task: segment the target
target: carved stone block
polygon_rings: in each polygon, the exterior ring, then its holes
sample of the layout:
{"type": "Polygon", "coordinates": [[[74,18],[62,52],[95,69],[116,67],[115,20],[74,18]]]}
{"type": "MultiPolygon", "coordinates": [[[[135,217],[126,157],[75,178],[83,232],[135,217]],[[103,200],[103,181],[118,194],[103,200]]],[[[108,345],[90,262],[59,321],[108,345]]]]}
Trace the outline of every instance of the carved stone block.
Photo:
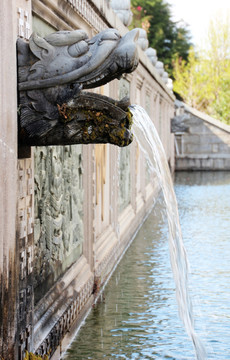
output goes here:
{"type": "Polygon", "coordinates": [[[127,100],[118,102],[107,97],[82,91],[82,89],[94,88],[103,85],[116,78],[120,78],[123,73],[131,72],[138,66],[138,56],[136,44],[138,37],[138,30],[134,29],[121,38],[116,29],[107,29],[98,34],[93,39],[89,40],[85,32],[81,30],[69,31],[60,31],[49,35],[43,38],[34,33],[30,37],[29,44],[18,38],[17,46],[18,50],[19,130],[19,144],[24,145],[57,145],[99,143],[105,143],[109,142],[121,146],[127,146],[132,140],[132,135],[130,131],[131,115],[128,109],[129,102],[127,100]]]}

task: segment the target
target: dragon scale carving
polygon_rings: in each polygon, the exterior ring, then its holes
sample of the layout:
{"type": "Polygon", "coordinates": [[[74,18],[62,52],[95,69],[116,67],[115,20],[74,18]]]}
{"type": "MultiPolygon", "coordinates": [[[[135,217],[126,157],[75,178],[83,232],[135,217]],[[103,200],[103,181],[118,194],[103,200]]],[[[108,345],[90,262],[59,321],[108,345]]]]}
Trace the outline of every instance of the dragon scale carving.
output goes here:
{"type": "Polygon", "coordinates": [[[132,140],[132,135],[130,130],[131,122],[131,115],[128,109],[129,99],[117,101],[107,97],[83,91],[85,89],[98,87],[116,78],[120,78],[122,74],[131,72],[138,66],[138,54],[136,44],[138,33],[137,28],[129,32],[122,38],[116,29],[106,29],[89,40],[84,30],[60,31],[43,38],[34,33],[27,43],[19,39],[17,45],[18,50],[19,108],[19,143],[23,145],[64,145],[84,143],[105,143],[109,142],[121,146],[127,146],[132,140]]]}

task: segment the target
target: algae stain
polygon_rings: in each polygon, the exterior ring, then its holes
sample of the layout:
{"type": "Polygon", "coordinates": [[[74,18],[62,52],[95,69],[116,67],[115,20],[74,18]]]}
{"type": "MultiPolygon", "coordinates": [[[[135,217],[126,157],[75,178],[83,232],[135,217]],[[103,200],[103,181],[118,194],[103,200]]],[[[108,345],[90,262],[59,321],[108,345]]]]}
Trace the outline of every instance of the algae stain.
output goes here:
{"type": "Polygon", "coordinates": [[[49,356],[47,355],[42,356],[34,354],[31,352],[26,351],[25,355],[24,360],[49,360],[49,356]]]}

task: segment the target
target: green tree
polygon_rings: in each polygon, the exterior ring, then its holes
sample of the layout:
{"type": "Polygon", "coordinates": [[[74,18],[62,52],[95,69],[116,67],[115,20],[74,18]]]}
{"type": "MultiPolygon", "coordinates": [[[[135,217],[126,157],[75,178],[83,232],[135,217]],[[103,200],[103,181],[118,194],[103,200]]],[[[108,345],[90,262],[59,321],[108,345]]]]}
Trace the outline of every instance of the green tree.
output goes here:
{"type": "Polygon", "coordinates": [[[206,68],[208,66],[207,62],[199,58],[195,53],[194,48],[191,48],[188,57],[187,62],[179,57],[175,60],[174,65],[174,72],[173,74],[175,79],[173,88],[176,95],[178,95],[189,105],[199,110],[209,112],[210,103],[214,100],[214,97],[212,85],[210,82],[208,71],[207,73],[206,68]],[[207,95],[204,97],[204,93],[207,95]]]}
{"type": "Polygon", "coordinates": [[[148,31],[149,46],[155,48],[157,52],[158,59],[164,63],[166,69],[169,73],[172,77],[173,64],[173,60],[178,56],[185,60],[187,59],[191,43],[191,39],[189,31],[186,25],[182,22],[176,23],[172,21],[171,8],[169,4],[163,0],[132,0],[132,6],[134,15],[131,27],[142,27],[146,29],[146,23],[148,23],[147,29],[148,31]],[[136,21],[138,16],[139,22],[136,21]],[[140,16],[143,18],[141,22],[140,16]]]}
{"type": "Polygon", "coordinates": [[[228,75],[228,78],[224,79],[221,85],[219,95],[213,105],[213,111],[212,115],[218,119],[221,120],[227,124],[230,125],[230,105],[229,101],[230,97],[230,75],[228,75]]]}
{"type": "Polygon", "coordinates": [[[218,16],[210,22],[210,24],[207,38],[205,42],[206,45],[204,49],[200,49],[197,57],[192,49],[190,52],[187,63],[183,62],[178,56],[174,64],[174,79],[175,77],[174,88],[175,92],[188,104],[226,123],[230,124],[230,104],[229,100],[230,92],[230,24],[229,17],[218,14],[218,16]]]}

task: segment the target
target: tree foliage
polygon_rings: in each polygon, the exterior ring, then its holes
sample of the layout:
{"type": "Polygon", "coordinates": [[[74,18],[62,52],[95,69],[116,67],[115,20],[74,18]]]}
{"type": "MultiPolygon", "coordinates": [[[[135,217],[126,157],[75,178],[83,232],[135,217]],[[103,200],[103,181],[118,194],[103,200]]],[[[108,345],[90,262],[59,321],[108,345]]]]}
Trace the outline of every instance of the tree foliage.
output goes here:
{"type": "Polygon", "coordinates": [[[223,121],[230,125],[230,104],[229,100],[230,92],[230,22],[228,16],[219,15],[210,22],[208,34],[205,44],[205,49],[200,49],[197,55],[191,48],[187,63],[183,62],[178,56],[174,64],[174,79],[175,77],[174,88],[175,92],[181,96],[185,102],[199,110],[203,111],[214,117],[223,121]]]}
{"type": "Polygon", "coordinates": [[[212,87],[209,80],[209,75],[206,70],[207,62],[199,58],[195,52],[193,48],[191,48],[189,54],[187,62],[179,57],[178,57],[174,64],[174,75],[175,79],[173,88],[175,93],[179,95],[187,104],[198,109],[202,111],[204,108],[208,111],[209,104],[214,100],[214,96],[212,91],[212,87]],[[204,99],[204,90],[206,94],[204,99]]]}
{"type": "Polygon", "coordinates": [[[187,59],[191,42],[190,34],[187,26],[183,22],[177,23],[173,22],[172,19],[171,8],[169,4],[163,0],[132,0],[133,20],[131,27],[143,27],[148,33],[149,46],[155,48],[157,52],[158,59],[164,63],[166,71],[168,71],[170,76],[172,76],[173,64],[173,60],[178,56],[185,60],[187,59]]]}

